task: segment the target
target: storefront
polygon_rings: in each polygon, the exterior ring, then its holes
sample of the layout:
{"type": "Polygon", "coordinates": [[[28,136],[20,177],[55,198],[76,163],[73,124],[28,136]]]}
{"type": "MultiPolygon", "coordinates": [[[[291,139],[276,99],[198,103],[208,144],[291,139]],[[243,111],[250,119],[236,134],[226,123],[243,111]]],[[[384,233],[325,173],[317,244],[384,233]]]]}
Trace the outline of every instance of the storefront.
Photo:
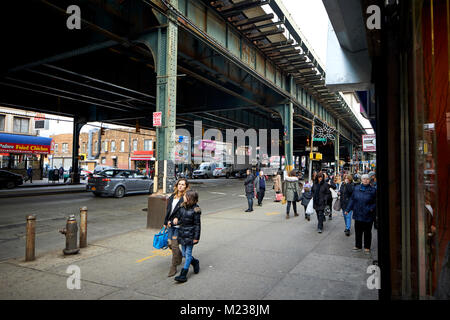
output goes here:
{"type": "Polygon", "coordinates": [[[134,162],[134,166],[130,166],[132,167],[139,170],[143,171],[148,174],[149,173],[151,168],[154,167],[155,160],[154,156],[153,151],[134,151],[129,160],[134,162]]]}
{"type": "Polygon", "coordinates": [[[43,178],[43,169],[44,157],[46,157],[53,152],[53,140],[50,138],[25,135],[18,135],[14,134],[0,133],[0,165],[1,169],[20,174],[26,176],[28,167],[33,168],[33,178],[38,180],[43,178]]]}

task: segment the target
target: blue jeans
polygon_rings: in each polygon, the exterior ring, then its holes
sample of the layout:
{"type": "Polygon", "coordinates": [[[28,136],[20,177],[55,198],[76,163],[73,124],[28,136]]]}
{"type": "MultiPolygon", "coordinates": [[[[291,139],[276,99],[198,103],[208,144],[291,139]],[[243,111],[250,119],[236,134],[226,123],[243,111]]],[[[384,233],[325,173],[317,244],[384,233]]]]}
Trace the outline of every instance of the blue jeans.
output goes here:
{"type": "Polygon", "coordinates": [[[245,195],[247,196],[248,204],[248,210],[253,210],[253,203],[254,193],[250,194],[245,195]]]}
{"type": "Polygon", "coordinates": [[[185,257],[185,262],[184,269],[189,269],[190,264],[193,259],[192,253],[193,247],[193,245],[183,245],[181,246],[182,250],[182,256],[185,257]]]}
{"type": "Polygon", "coordinates": [[[168,229],[168,240],[173,240],[177,239],[178,237],[178,229],[180,228],[170,227],[168,229]],[[173,239],[174,237],[175,239],[173,239]]]}
{"type": "Polygon", "coordinates": [[[345,221],[346,230],[350,230],[351,226],[352,212],[351,210],[346,216],[344,212],[346,210],[342,210],[345,221]]]}

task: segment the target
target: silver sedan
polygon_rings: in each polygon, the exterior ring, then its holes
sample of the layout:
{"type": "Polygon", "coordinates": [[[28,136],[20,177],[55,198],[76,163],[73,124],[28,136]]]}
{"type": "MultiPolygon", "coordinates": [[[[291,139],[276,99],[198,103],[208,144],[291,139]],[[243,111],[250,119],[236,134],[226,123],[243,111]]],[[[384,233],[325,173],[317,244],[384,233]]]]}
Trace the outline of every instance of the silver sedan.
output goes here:
{"type": "Polygon", "coordinates": [[[118,169],[107,169],[89,178],[86,187],[86,191],[92,191],[96,197],[97,196],[105,195],[120,198],[127,194],[140,193],[152,193],[153,187],[153,180],[138,171],[118,169]]]}

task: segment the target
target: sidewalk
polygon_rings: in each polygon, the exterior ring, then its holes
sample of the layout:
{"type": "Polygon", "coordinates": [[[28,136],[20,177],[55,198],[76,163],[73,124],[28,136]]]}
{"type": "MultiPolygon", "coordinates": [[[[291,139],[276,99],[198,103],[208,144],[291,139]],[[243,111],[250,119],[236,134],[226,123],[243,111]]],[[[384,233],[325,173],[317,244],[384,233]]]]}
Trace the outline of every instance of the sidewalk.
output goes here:
{"type": "MultiPolygon", "coordinates": [[[[354,244],[354,235],[347,238],[344,234],[344,222],[341,214],[335,213],[332,221],[326,221],[322,235],[316,232],[317,223],[314,215],[309,223],[301,216],[286,220],[284,211],[286,207],[267,199],[261,208],[256,206],[253,213],[244,213],[240,208],[202,216],[202,230],[200,243],[194,247],[194,256],[200,260],[200,273],[195,275],[190,267],[187,283],[179,284],[167,276],[171,259],[169,250],[156,250],[152,247],[153,235],[160,230],[141,229],[92,243],[73,256],[63,256],[62,249],[39,256],[32,262],[24,262],[24,258],[8,260],[0,263],[0,299],[131,299],[197,299],[201,300],[220,299],[230,300],[267,299],[285,300],[310,299],[316,300],[331,299],[359,299],[374,300],[378,298],[377,290],[368,290],[366,283],[368,276],[366,270],[375,258],[376,248],[372,251],[373,257],[350,251],[354,244]],[[66,271],[69,265],[77,265],[81,271],[81,290],[69,290],[66,285],[69,275],[66,271]]],[[[372,242],[376,247],[376,229],[372,242]]]]}

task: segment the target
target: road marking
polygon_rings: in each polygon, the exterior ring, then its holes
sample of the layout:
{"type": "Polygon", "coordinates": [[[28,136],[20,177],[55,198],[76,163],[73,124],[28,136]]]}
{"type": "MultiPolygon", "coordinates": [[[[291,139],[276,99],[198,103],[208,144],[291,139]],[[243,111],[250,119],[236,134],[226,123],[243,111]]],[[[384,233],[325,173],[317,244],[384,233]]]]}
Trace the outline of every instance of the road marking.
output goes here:
{"type": "Polygon", "coordinates": [[[212,194],[226,195],[228,195],[226,193],[218,192],[210,192],[212,191],[208,192],[212,194]]]}
{"type": "Polygon", "coordinates": [[[159,249],[160,250],[154,250],[152,251],[153,255],[146,257],[142,259],[136,261],[136,263],[139,263],[154,257],[159,256],[167,256],[171,255],[171,251],[166,249],[167,250],[163,250],[159,249]]]}
{"type": "Polygon", "coordinates": [[[267,213],[264,215],[270,216],[274,215],[278,215],[282,213],[279,212],[269,212],[271,213],[267,213]]]}

